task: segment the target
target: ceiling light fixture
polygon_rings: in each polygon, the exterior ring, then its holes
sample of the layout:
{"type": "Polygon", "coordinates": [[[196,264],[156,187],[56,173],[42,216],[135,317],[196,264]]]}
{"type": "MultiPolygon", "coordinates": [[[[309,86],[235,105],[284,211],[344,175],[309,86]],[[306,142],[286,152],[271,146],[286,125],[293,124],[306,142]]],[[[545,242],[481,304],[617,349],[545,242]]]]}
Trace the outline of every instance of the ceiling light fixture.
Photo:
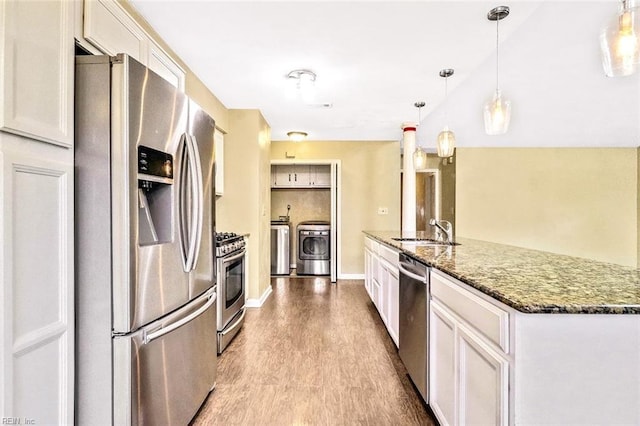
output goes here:
{"type": "Polygon", "coordinates": [[[294,142],[299,142],[305,140],[308,135],[306,132],[300,131],[291,131],[287,133],[288,139],[294,142]]]}
{"type": "Polygon", "coordinates": [[[600,37],[603,67],[606,75],[612,77],[628,76],[634,73],[638,70],[640,62],[640,7],[634,7],[633,0],[622,0],[620,11],[609,23],[602,31],[600,37]]]}
{"type": "Polygon", "coordinates": [[[499,6],[489,11],[487,16],[488,20],[496,22],[496,89],[492,99],[486,102],[484,108],[484,114],[485,130],[488,135],[497,135],[506,133],[508,129],[511,115],[511,102],[502,98],[501,92],[499,86],[499,21],[507,17],[510,10],[508,6],[499,6]]]}
{"type": "MultiPolygon", "coordinates": [[[[421,146],[418,145],[416,141],[416,148],[413,154],[413,161],[414,169],[419,170],[424,170],[427,166],[427,154],[421,146]]],[[[421,114],[421,108],[427,104],[423,101],[415,102],[414,105],[418,110],[418,120],[417,125],[419,125],[421,121],[420,112],[421,114]]]]}
{"type": "Polygon", "coordinates": [[[456,142],[454,133],[450,131],[448,126],[447,111],[448,107],[446,102],[447,100],[448,84],[447,86],[448,78],[454,74],[454,69],[444,69],[440,71],[439,75],[445,79],[445,128],[438,134],[437,143],[437,152],[439,157],[443,157],[445,158],[453,156],[456,142]]]}
{"type": "Polygon", "coordinates": [[[315,83],[317,76],[313,71],[305,69],[299,69],[291,71],[287,75],[287,79],[295,84],[296,89],[305,103],[312,103],[315,97],[315,83]]]}

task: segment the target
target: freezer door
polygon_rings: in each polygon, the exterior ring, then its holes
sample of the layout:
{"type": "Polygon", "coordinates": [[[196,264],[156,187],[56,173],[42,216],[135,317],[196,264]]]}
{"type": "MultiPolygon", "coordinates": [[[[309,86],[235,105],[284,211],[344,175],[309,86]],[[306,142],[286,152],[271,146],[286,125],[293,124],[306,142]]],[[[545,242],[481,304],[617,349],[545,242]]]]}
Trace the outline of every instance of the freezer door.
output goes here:
{"type": "Polygon", "coordinates": [[[188,118],[187,99],[184,94],[160,77],[139,63],[125,55],[120,55],[113,65],[111,97],[111,171],[113,286],[113,328],[116,333],[128,333],[186,304],[189,299],[188,276],[184,269],[182,257],[182,243],[178,232],[179,214],[177,199],[178,177],[181,173],[180,152],[188,118]],[[142,155],[166,159],[166,176],[159,178],[144,171],[144,162],[150,159],[142,155]]]}
{"type": "Polygon", "coordinates": [[[195,252],[195,257],[189,279],[190,298],[194,298],[201,294],[208,288],[215,284],[215,182],[215,160],[214,139],[215,121],[194,102],[189,100],[189,117],[187,133],[191,139],[200,161],[199,177],[202,194],[201,222],[199,244],[195,252]]]}
{"type": "Polygon", "coordinates": [[[213,288],[203,295],[164,319],[153,323],[130,335],[114,337],[114,392],[113,425],[187,425],[215,385],[217,363],[215,322],[216,318],[216,294],[213,288]]]}

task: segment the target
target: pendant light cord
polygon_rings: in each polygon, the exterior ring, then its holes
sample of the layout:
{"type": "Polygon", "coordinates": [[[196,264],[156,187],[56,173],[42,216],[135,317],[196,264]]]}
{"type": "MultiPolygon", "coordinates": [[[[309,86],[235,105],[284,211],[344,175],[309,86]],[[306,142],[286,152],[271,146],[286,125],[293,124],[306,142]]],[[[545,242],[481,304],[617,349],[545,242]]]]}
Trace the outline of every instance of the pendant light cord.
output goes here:
{"type": "Polygon", "coordinates": [[[448,77],[445,77],[445,101],[444,99],[445,105],[445,126],[449,125],[448,124],[448,105],[447,101],[448,89],[448,77]]]}
{"type": "Polygon", "coordinates": [[[496,19],[496,91],[499,91],[499,24],[500,18],[496,19]]]}

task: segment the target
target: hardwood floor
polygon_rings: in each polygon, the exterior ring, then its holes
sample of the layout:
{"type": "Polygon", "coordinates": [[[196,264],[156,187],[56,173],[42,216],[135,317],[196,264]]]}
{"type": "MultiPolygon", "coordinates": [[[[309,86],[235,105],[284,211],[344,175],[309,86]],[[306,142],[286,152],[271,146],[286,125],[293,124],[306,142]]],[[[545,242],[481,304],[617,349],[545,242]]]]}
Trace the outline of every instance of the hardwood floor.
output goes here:
{"type": "Polygon", "coordinates": [[[217,386],[191,424],[198,425],[435,425],[409,381],[396,349],[368,296],[361,280],[341,281],[333,286],[326,277],[298,278],[272,278],[273,292],[261,309],[249,308],[242,331],[218,359],[217,386]]]}

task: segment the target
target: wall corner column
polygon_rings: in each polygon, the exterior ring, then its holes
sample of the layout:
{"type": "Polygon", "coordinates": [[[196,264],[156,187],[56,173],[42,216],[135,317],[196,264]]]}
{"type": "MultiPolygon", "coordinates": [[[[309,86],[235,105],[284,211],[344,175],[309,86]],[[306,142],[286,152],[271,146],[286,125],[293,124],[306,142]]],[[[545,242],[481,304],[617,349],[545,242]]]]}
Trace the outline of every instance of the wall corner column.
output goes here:
{"type": "Polygon", "coordinates": [[[415,218],[416,212],[416,181],[415,170],[413,162],[413,156],[416,146],[416,133],[417,123],[413,122],[405,122],[400,126],[403,130],[403,151],[404,149],[403,161],[402,219],[401,230],[404,232],[412,232],[416,231],[416,222],[415,218]]]}

